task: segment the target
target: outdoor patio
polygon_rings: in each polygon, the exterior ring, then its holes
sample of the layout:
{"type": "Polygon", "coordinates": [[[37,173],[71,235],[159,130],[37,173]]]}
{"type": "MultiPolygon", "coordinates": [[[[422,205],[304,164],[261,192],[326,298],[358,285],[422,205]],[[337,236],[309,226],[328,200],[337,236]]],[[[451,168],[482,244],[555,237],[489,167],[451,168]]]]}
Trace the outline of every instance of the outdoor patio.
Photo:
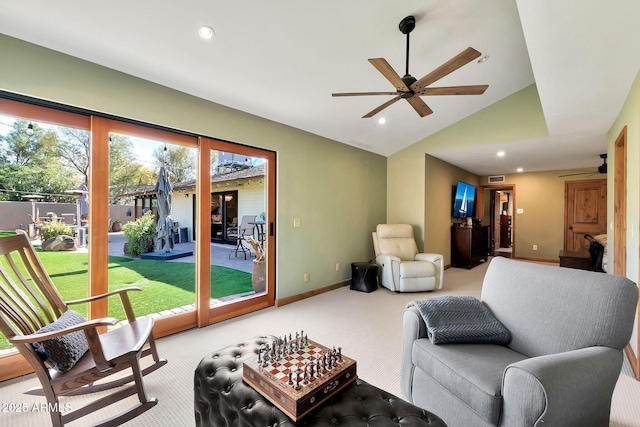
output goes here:
{"type": "MultiPolygon", "coordinates": [[[[212,265],[222,266],[250,273],[252,272],[254,256],[249,257],[245,260],[243,255],[240,252],[236,258],[232,251],[235,246],[213,243],[211,243],[211,253],[210,260],[212,265]]],[[[129,257],[123,252],[124,243],[128,240],[121,232],[111,232],[108,239],[109,247],[108,254],[114,256],[122,256],[129,257]]],[[[179,243],[174,245],[174,249],[181,250],[192,251],[194,255],[166,261],[167,262],[174,262],[195,263],[195,242],[192,241],[184,243],[179,243]]]]}

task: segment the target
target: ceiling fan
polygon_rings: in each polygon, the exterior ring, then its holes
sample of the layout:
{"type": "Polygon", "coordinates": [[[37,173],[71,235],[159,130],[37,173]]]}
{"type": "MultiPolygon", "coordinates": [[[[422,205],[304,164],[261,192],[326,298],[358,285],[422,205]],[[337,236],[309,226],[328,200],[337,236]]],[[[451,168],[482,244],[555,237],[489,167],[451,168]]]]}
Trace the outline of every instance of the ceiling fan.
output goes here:
{"type": "Polygon", "coordinates": [[[394,92],[368,92],[332,93],[333,97],[348,96],[394,95],[396,96],[362,117],[369,118],[401,99],[406,99],[419,115],[423,117],[433,113],[432,109],[419,97],[424,96],[447,95],[482,95],[489,85],[455,86],[430,88],[428,86],[477,58],[481,55],[478,51],[470,47],[448,61],[430,73],[418,80],[409,74],[409,35],[415,27],[415,16],[406,16],[399,24],[400,31],[407,36],[406,47],[406,73],[402,78],[398,75],[386,60],[382,58],[367,59],[397,90],[394,92]]]}
{"type": "Polygon", "coordinates": [[[598,166],[597,170],[589,172],[584,172],[571,174],[561,175],[559,177],[575,176],[580,175],[607,174],[607,155],[606,153],[598,155],[602,160],[603,158],[603,164],[599,166],[598,166]]]}

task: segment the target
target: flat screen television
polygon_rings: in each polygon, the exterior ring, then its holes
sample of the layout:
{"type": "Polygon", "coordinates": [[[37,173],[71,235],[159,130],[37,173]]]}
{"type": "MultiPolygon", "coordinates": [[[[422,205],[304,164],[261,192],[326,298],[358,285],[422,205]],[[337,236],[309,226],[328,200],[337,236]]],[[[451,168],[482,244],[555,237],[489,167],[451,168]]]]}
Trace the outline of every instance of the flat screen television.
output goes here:
{"type": "Polygon", "coordinates": [[[455,190],[453,202],[453,211],[452,216],[455,218],[462,218],[473,217],[474,211],[475,201],[476,187],[470,184],[458,180],[455,190]]]}

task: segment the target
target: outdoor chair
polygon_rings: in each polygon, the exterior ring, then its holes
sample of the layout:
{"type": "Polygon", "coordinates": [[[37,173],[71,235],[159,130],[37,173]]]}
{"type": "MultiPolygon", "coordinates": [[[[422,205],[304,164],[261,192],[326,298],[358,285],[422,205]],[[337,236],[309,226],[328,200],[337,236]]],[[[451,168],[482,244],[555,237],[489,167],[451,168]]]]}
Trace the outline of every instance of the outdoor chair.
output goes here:
{"type": "Polygon", "coordinates": [[[251,222],[255,222],[257,215],[246,215],[242,217],[241,224],[234,229],[230,229],[231,233],[228,233],[227,238],[236,239],[236,245],[229,255],[229,259],[233,253],[237,258],[238,252],[242,252],[246,261],[247,257],[247,254],[251,255],[251,251],[249,247],[245,245],[246,237],[253,236],[254,224],[250,224],[251,222]]]}
{"type": "Polygon", "coordinates": [[[44,268],[31,243],[23,231],[19,230],[17,235],[0,238],[0,330],[30,364],[43,387],[31,390],[26,394],[42,395],[46,397],[53,427],[61,426],[136,394],[139,402],[114,416],[102,421],[100,425],[116,426],[128,421],[157,405],[157,399],[148,397],[143,382],[143,376],[166,364],[166,360],[158,357],[152,333],[153,319],[147,316],[136,318],[129,300],[128,292],[142,290],[133,286],[80,300],[64,302],[44,268]],[[93,301],[114,295],[120,296],[128,322],[102,333],[98,331],[116,325],[118,321],[112,318],[102,318],[87,321],[68,306],[93,301]],[[115,388],[119,388],[106,395],[102,394],[90,403],[63,414],[59,397],[91,393],[115,388]],[[149,356],[153,359],[147,368],[141,369],[140,359],[149,356]],[[97,381],[120,372],[117,378],[107,382],[97,381]],[[131,369],[130,375],[122,371],[131,369]],[[132,382],[129,387],[120,387],[132,382]]]}

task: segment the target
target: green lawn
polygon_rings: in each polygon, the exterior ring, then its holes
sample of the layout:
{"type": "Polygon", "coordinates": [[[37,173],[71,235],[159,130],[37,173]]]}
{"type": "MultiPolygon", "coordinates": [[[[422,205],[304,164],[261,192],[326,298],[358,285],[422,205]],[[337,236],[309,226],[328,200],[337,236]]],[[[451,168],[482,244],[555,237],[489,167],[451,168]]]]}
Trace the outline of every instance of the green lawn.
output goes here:
{"type": "MultiPolygon", "coordinates": [[[[108,266],[109,290],[130,286],[138,286],[144,290],[140,292],[129,293],[132,304],[137,315],[143,315],[195,303],[195,265],[191,263],[171,262],[144,260],[110,256],[108,266]]],[[[38,254],[51,278],[65,301],[87,297],[88,277],[88,257],[87,253],[61,252],[45,252],[38,250],[38,254]]],[[[252,290],[250,273],[218,266],[211,266],[211,298],[215,298],[247,292],[252,290]]],[[[110,297],[108,315],[117,319],[122,320],[126,318],[118,297],[110,297]]],[[[86,317],[86,304],[70,307],[86,317]]],[[[8,348],[8,344],[4,336],[0,335],[0,349],[8,348]]]]}

